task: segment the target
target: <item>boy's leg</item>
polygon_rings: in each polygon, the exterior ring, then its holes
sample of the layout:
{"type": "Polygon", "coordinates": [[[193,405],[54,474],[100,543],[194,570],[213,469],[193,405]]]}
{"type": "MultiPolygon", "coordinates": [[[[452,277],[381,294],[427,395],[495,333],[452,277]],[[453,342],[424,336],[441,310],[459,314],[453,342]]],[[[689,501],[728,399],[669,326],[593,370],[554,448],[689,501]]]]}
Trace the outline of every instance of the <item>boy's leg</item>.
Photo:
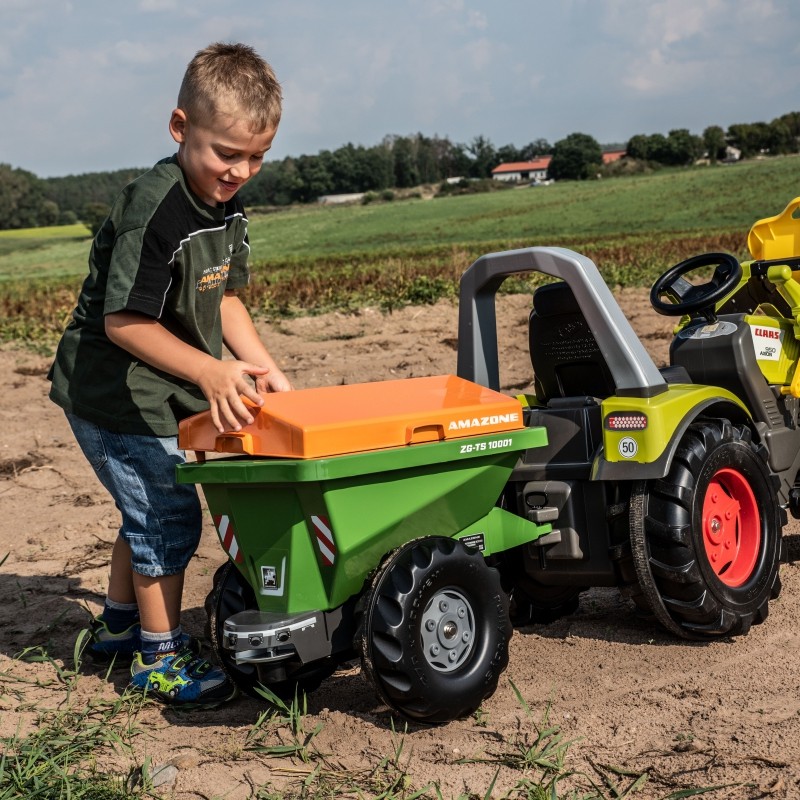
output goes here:
{"type": "Polygon", "coordinates": [[[133,574],[131,566],[131,552],[129,544],[119,535],[114,544],[112,552],[108,590],[108,598],[116,603],[125,604],[137,603],[133,580],[133,574]]]}
{"type": "Polygon", "coordinates": [[[185,572],[164,576],[150,577],[134,572],[131,567],[132,555],[130,547],[121,535],[115,542],[112,553],[108,593],[108,599],[116,604],[137,605],[137,619],[145,630],[155,632],[169,632],[180,626],[180,614],[185,572]]]}
{"type": "Polygon", "coordinates": [[[135,651],[141,650],[141,629],[163,635],[158,638],[171,640],[170,633],[177,629],[180,643],[190,646],[196,654],[200,652],[200,643],[194,638],[180,632],[180,613],[184,573],[158,578],[150,578],[134,573],[131,567],[132,552],[126,541],[120,535],[113,546],[108,590],[103,612],[91,623],[92,641],[89,647],[89,653],[96,658],[107,660],[114,656],[132,658],[135,651]]]}
{"type": "MultiPolygon", "coordinates": [[[[140,436],[114,433],[68,414],[68,420],[85,455],[114,500],[122,515],[120,534],[130,552],[130,578],[142,616],[141,637],[157,643],[155,650],[165,654],[149,664],[137,652],[132,667],[132,686],[149,691],[165,701],[184,704],[213,705],[235,696],[236,688],[223,672],[197,656],[187,647],[180,629],[180,613],[184,571],[199,544],[202,522],[200,503],[194,486],[176,484],[174,468],[185,460],[174,437],[140,436]],[[170,643],[180,648],[174,652],[164,652],[170,643]]],[[[128,589],[128,575],[123,563],[126,545],[115,545],[112,582],[121,597],[128,589]]]]}
{"type": "Polygon", "coordinates": [[[180,626],[180,615],[184,578],[184,572],[166,576],[150,577],[133,572],[133,583],[139,607],[140,621],[143,629],[153,633],[167,633],[176,629],[180,626]]]}

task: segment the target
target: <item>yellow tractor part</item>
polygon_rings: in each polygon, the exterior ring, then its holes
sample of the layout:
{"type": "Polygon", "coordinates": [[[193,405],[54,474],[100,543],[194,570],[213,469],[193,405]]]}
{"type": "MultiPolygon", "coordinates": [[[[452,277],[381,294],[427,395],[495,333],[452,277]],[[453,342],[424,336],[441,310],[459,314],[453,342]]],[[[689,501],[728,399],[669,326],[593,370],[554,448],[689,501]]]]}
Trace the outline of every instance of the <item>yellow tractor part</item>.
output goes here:
{"type": "MultiPolygon", "coordinates": [[[[770,266],[767,275],[790,305],[794,324],[794,334],[796,339],[800,340],[800,272],[796,268],[798,264],[780,265],[780,261],[784,259],[795,261],[800,255],[800,196],[790,202],[780,214],[760,220],[753,225],[748,235],[748,248],[754,260],[778,262],[775,266],[770,266]]],[[[800,362],[799,360],[789,387],[784,385],[782,393],[800,397],[800,362]]]]}
{"type": "Polygon", "coordinates": [[[754,260],[776,260],[800,256],[800,196],[790,202],[780,214],[760,220],[753,225],[749,233],[747,242],[749,250],[754,260]]]}

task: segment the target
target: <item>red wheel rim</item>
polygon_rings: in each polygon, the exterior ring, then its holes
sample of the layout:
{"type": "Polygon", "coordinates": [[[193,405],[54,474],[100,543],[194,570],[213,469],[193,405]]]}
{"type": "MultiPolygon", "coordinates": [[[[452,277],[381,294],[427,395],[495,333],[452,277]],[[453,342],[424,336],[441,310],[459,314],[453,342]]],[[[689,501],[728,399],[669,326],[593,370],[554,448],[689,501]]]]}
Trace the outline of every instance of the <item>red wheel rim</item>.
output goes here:
{"type": "Polygon", "coordinates": [[[716,473],[708,486],[703,505],[702,518],[703,541],[708,562],[718,578],[727,586],[736,587],[745,583],[751,575],[756,563],[761,544],[761,520],[756,499],[748,480],[737,470],[725,468],[716,473]]]}

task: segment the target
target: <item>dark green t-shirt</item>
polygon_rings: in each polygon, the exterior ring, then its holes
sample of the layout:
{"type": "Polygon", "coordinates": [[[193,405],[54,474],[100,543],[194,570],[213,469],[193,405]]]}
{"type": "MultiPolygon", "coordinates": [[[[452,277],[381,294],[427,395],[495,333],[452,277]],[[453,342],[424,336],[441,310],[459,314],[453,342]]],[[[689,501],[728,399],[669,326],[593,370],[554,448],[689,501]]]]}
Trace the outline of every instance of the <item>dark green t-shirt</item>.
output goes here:
{"type": "Polygon", "coordinates": [[[199,200],[188,188],[175,156],[159,163],[124,189],[92,244],[88,271],[72,319],[61,338],[51,372],[51,399],[71,413],[109,429],[126,433],[175,436],[180,419],[209,407],[198,386],[148,366],[109,340],[105,333],[104,314],[122,311],[134,311],[158,320],[175,335],[195,347],[219,359],[222,353],[221,300],[225,291],[246,286],[249,280],[247,222],[241,202],[236,195],[223,206],[211,207],[199,200]]]}

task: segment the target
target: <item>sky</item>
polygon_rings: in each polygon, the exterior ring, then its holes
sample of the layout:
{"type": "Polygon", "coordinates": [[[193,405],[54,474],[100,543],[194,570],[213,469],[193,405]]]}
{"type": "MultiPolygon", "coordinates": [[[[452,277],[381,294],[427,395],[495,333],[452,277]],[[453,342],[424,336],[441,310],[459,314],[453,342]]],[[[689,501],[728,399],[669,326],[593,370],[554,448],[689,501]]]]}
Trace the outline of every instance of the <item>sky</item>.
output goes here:
{"type": "Polygon", "coordinates": [[[390,134],[440,136],[463,145],[482,135],[496,147],[525,144],[543,138],[552,144],[575,132],[590,134],[601,144],[624,143],[637,133],[664,133],[680,127],[700,135],[707,126],[771,120],[800,107],[800,3],[794,0],[238,0],[234,3],[203,0],[0,0],[0,162],[46,177],[147,166],[176,150],[166,127],[184,70],[195,52],[213,41],[247,42],[271,63],[284,90],[283,119],[268,160],[338,149],[347,143],[373,147],[390,134]]]}

